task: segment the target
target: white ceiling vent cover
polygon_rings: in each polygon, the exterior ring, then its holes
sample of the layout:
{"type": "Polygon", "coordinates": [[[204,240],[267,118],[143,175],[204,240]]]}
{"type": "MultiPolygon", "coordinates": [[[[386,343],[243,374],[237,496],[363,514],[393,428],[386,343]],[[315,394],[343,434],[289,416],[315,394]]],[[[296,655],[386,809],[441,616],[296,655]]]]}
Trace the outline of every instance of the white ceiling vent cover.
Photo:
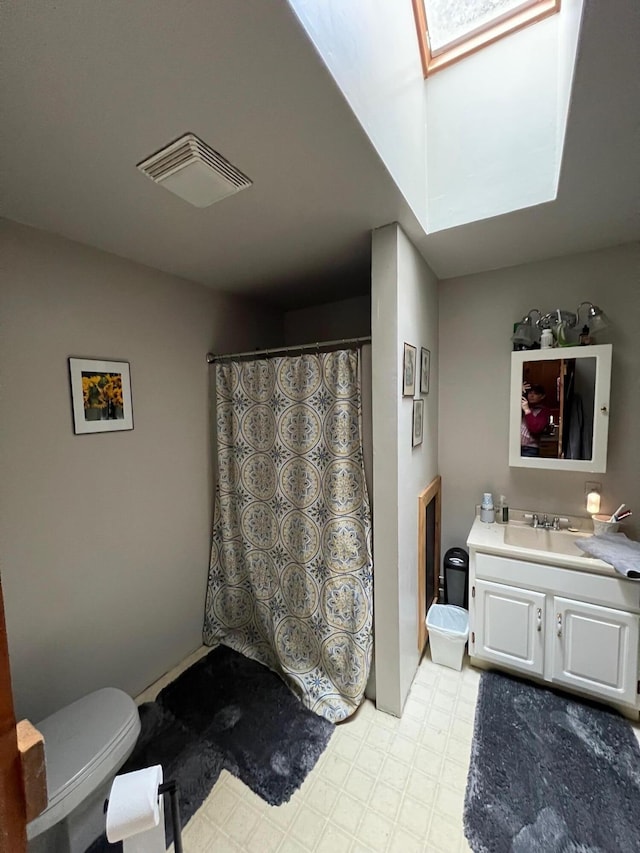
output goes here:
{"type": "Polygon", "coordinates": [[[194,135],[189,132],[136,166],[140,170],[154,181],[200,209],[251,186],[252,181],[220,155],[194,135]]]}

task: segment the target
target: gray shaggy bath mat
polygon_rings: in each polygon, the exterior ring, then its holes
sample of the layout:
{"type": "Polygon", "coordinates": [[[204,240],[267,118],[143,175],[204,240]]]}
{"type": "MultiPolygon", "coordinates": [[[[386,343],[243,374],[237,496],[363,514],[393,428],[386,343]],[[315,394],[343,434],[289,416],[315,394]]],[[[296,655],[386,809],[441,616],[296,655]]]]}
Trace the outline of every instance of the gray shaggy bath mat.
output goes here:
{"type": "Polygon", "coordinates": [[[613,710],[491,671],[482,674],[476,711],[474,735],[464,808],[465,837],[475,853],[638,853],[640,849],[640,749],[630,724],[613,710]]]}
{"type": "MultiPolygon", "coordinates": [[[[324,750],[335,729],[333,724],[305,708],[277,675],[262,665],[220,645],[191,667],[160,692],[156,701],[140,705],[141,733],[131,756],[119,773],[124,773],[161,763],[165,781],[177,780],[180,793],[180,814],[183,827],[205,800],[223,769],[227,769],[271,805],[282,805],[298,789],[324,750]]],[[[120,844],[109,844],[103,835],[86,853],[114,853],[122,849],[120,844]]],[[[167,817],[167,845],[173,840],[171,822],[167,817]]]]}

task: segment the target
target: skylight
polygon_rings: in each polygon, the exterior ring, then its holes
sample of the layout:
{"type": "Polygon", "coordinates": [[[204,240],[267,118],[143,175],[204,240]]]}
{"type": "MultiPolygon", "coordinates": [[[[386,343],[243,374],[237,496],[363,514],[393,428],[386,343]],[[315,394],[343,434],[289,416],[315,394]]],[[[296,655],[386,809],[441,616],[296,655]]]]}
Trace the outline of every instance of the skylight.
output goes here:
{"type": "Polygon", "coordinates": [[[520,28],[536,22],[558,11],[561,0],[413,0],[421,57],[425,76],[464,57],[520,28]]]}

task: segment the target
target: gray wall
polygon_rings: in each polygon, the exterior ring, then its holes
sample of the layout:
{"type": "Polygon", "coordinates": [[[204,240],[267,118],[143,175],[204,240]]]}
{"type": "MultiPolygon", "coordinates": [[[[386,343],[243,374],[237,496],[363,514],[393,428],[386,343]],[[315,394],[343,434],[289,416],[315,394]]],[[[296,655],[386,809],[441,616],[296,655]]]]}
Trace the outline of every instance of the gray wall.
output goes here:
{"type": "Polygon", "coordinates": [[[371,295],[365,295],[286,312],[283,318],[286,345],[367,336],[371,335],[371,295]]]}
{"type": "Polygon", "coordinates": [[[0,222],[1,328],[0,559],[17,715],[37,719],[94,688],[113,684],[134,695],[199,646],[209,553],[212,487],[206,351],[240,351],[281,341],[281,320],[267,310],[52,235],[5,221],[0,222]],[[70,355],[130,361],[135,430],[103,434],[73,435],[67,359],[70,355]]]}
{"type": "Polygon", "coordinates": [[[438,288],[435,276],[399,226],[393,224],[374,231],[372,257],[373,423],[374,457],[374,581],[376,665],[376,697],[378,708],[400,716],[419,661],[418,640],[418,496],[438,472],[438,288]],[[416,388],[415,396],[424,398],[424,436],[422,445],[412,447],[412,398],[402,396],[402,363],[404,342],[415,345],[419,359],[422,346],[431,350],[430,392],[425,396],[416,388]]]}
{"type": "Polygon", "coordinates": [[[637,510],[632,523],[625,523],[624,530],[633,537],[639,536],[640,511],[640,246],[628,244],[608,250],[586,253],[440,282],[440,469],[443,479],[443,548],[464,544],[473,520],[474,508],[485,491],[506,495],[512,507],[539,510],[544,512],[586,515],[584,488],[587,481],[602,482],[602,512],[613,511],[623,501],[637,510]],[[598,343],[613,343],[613,362],[607,473],[597,474],[528,470],[508,467],[508,420],[511,337],[513,323],[534,307],[546,312],[558,307],[574,311],[583,299],[597,304],[609,317],[612,325],[596,338],[598,343]]]}

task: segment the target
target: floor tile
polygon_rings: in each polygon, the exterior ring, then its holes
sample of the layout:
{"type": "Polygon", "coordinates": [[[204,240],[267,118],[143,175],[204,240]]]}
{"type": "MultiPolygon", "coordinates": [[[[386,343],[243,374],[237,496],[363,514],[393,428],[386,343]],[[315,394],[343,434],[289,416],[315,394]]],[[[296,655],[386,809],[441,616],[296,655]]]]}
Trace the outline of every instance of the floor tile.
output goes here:
{"type": "Polygon", "coordinates": [[[339,795],[340,789],[323,778],[319,777],[314,779],[305,797],[305,801],[315,808],[319,812],[326,815],[329,814],[339,795]]]}
{"type": "Polygon", "coordinates": [[[426,838],[432,811],[432,804],[430,801],[417,799],[412,796],[406,796],[403,800],[398,819],[399,824],[404,828],[413,834],[421,838],[426,838]]]}
{"type": "Polygon", "coordinates": [[[370,796],[369,803],[369,808],[387,818],[391,820],[395,820],[402,800],[402,794],[397,790],[381,782],[379,782],[374,788],[370,796]]]}
{"type": "Polygon", "coordinates": [[[461,841],[462,831],[462,827],[435,813],[432,819],[428,837],[428,845],[427,849],[435,851],[439,853],[458,853],[461,841]]]}
{"type": "Polygon", "coordinates": [[[292,825],[290,832],[296,839],[312,850],[321,837],[326,822],[326,818],[304,803],[300,808],[292,825]]]}
{"type": "Polygon", "coordinates": [[[360,802],[349,795],[343,794],[339,799],[333,810],[331,817],[332,822],[348,832],[354,834],[359,824],[361,817],[365,810],[365,806],[360,802]]]}
{"type": "Polygon", "coordinates": [[[388,847],[388,853],[423,853],[425,846],[423,841],[412,835],[402,828],[396,826],[388,847]]]}
{"type": "Polygon", "coordinates": [[[284,839],[285,835],[283,830],[266,820],[261,820],[258,825],[254,828],[246,844],[246,849],[247,853],[275,853],[284,839]]]}
{"type": "Polygon", "coordinates": [[[224,825],[224,831],[228,836],[239,844],[243,844],[247,839],[253,830],[259,819],[259,814],[243,802],[236,807],[231,815],[226,821],[224,825]]]}
{"type": "Polygon", "coordinates": [[[412,768],[407,764],[389,756],[385,761],[381,773],[381,778],[386,784],[403,791],[412,768]]]}
{"type": "Polygon", "coordinates": [[[315,853],[348,853],[352,843],[353,838],[336,827],[328,824],[317,846],[315,853]]]}
{"type": "Polygon", "coordinates": [[[375,851],[384,851],[386,848],[393,829],[393,823],[389,820],[371,809],[366,812],[361,821],[358,831],[358,840],[375,851]]]}
{"type": "Polygon", "coordinates": [[[292,837],[286,837],[279,848],[277,853],[308,853],[310,848],[300,843],[292,837]]]}
{"type": "Polygon", "coordinates": [[[362,771],[357,765],[348,776],[344,786],[344,790],[364,804],[367,804],[373,790],[376,786],[376,778],[362,771]]]}

